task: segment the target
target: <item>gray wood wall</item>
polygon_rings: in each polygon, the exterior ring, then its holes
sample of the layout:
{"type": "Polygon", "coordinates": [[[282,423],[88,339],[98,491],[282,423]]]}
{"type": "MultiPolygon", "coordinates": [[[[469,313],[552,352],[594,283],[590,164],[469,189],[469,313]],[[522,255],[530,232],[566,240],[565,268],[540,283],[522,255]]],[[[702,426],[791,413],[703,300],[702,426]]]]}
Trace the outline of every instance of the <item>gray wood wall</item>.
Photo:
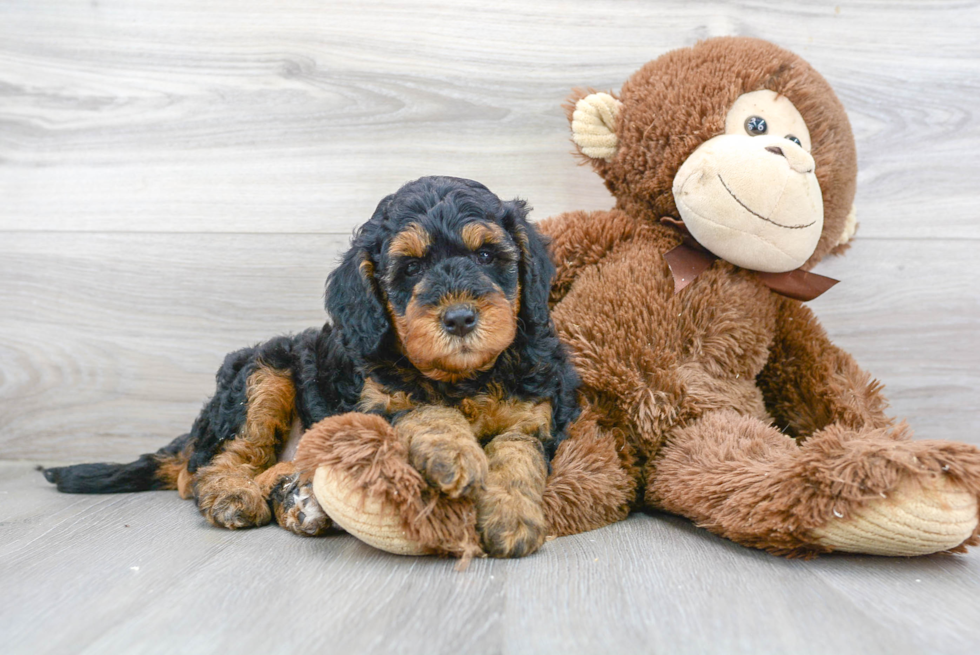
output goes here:
{"type": "Polygon", "coordinates": [[[980,262],[980,5],[975,2],[598,2],[437,0],[379,2],[219,0],[4,0],[0,5],[0,458],[57,461],[123,459],[152,450],[186,429],[213,386],[212,376],[225,352],[273,335],[322,323],[322,283],[355,226],[369,217],[377,201],[405,181],[431,173],[477,178],[501,195],[527,197],[539,218],[567,210],[608,208],[612,201],[594,173],[576,165],[560,105],[575,85],[615,90],[642,63],[668,50],[714,35],[741,34],[770,39],[801,54],[829,79],[848,110],[860,149],[859,238],[848,255],[817,269],[844,282],[813,305],[833,337],[887,385],[895,414],[907,417],[920,436],[980,442],[980,262]]]}

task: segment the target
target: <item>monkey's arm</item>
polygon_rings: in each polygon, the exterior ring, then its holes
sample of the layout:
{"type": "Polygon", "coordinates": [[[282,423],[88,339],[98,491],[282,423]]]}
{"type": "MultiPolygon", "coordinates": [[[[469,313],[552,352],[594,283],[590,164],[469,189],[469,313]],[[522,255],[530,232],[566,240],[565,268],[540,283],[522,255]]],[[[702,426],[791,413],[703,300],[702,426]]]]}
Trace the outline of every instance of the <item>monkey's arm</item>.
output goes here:
{"type": "Polygon", "coordinates": [[[550,240],[549,250],[557,269],[551,292],[550,303],[555,304],[563,298],[582,269],[595,264],[610,254],[619,244],[634,240],[642,233],[650,231],[650,226],[619,210],[614,209],[609,211],[575,211],[551,217],[538,223],[539,231],[550,240]]]}
{"type": "Polygon", "coordinates": [[[795,437],[806,437],[834,423],[854,429],[886,427],[894,422],[883,413],[888,403],[881,392],[882,386],[856,364],[852,356],[833,344],[811,310],[799,302],[780,297],[776,332],[767,364],[756,380],[763,393],[767,409],[784,432],[795,437]]]}

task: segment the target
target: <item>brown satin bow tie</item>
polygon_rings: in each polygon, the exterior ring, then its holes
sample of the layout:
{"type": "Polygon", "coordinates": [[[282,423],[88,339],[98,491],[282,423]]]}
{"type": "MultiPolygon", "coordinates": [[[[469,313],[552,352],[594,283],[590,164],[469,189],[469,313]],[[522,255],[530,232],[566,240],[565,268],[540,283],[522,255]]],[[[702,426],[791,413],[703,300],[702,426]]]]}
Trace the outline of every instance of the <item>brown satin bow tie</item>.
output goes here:
{"type": "MultiPolygon", "coordinates": [[[[776,293],[787,297],[805,302],[816,298],[838,283],[838,280],[799,269],[783,273],[771,273],[752,271],[762,283],[776,293]]],[[[685,242],[665,253],[664,257],[671,271],[674,280],[675,292],[677,294],[719,258],[700,246],[693,247],[685,242]]]]}

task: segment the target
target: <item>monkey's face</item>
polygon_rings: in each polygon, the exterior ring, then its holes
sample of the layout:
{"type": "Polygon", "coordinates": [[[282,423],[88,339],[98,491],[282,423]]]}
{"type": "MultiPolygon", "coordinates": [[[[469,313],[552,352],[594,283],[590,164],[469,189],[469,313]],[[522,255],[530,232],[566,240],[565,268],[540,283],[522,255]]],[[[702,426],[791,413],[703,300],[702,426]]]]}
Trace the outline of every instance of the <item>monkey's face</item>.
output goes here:
{"type": "Polygon", "coordinates": [[[391,239],[384,258],[384,275],[382,281],[399,348],[419,371],[435,380],[455,382],[492,367],[498,356],[513,342],[516,333],[520,291],[518,267],[521,251],[507,232],[493,221],[463,220],[458,216],[443,216],[436,220],[430,215],[408,225],[391,239]]]}
{"type": "Polygon", "coordinates": [[[570,113],[573,141],[606,183],[620,209],[653,222],[684,223],[691,235],[716,255],[745,268],[774,273],[800,268],[807,270],[827,255],[845,250],[858,225],[853,205],[858,161],[847,114],[828,83],[800,57],[773,44],[748,37],[718,37],[665,54],[641,67],[624,85],[619,98],[604,93],[576,91],[572,98],[575,107],[570,113]]]}
{"type": "Polygon", "coordinates": [[[815,250],[823,229],[823,199],[815,172],[815,162],[810,153],[810,135],[802,116],[788,99],[768,89],[744,94],[737,99],[726,116],[725,133],[707,140],[684,161],[673,180],[673,194],[679,212],[692,236],[715,255],[744,268],[774,273],[793,270],[803,265],[815,250]]]}

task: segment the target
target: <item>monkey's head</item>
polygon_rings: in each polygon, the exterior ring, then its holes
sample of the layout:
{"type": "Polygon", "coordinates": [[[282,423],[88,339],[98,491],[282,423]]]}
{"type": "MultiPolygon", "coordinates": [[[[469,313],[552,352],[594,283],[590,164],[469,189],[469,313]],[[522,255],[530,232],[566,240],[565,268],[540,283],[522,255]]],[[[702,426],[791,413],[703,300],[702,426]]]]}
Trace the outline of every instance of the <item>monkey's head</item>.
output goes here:
{"type": "Polygon", "coordinates": [[[569,105],[574,143],[602,177],[622,210],[652,218],[680,220],[693,237],[712,253],[736,265],[753,270],[779,272],[811,267],[828,254],[844,251],[857,226],[853,206],[857,167],[853,135],[844,109],[825,79],[798,56],[770,43],[752,38],[722,37],[670,52],[645,65],[625,83],[618,99],[604,93],[576,94],[569,105]]]}

